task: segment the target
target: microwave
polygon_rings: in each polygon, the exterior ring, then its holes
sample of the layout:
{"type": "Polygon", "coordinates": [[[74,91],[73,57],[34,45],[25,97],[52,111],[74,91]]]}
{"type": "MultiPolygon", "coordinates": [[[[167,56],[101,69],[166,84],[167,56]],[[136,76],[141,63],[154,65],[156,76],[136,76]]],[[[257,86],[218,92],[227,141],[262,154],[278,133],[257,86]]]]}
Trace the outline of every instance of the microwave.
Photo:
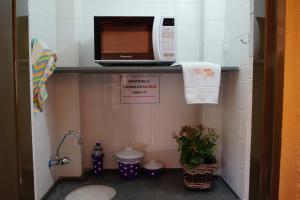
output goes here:
{"type": "Polygon", "coordinates": [[[151,17],[153,16],[146,17],[136,16],[132,17],[96,16],[94,18],[94,44],[95,62],[104,65],[136,65],[140,64],[145,65],[172,65],[176,60],[176,22],[174,17],[151,17]]]}

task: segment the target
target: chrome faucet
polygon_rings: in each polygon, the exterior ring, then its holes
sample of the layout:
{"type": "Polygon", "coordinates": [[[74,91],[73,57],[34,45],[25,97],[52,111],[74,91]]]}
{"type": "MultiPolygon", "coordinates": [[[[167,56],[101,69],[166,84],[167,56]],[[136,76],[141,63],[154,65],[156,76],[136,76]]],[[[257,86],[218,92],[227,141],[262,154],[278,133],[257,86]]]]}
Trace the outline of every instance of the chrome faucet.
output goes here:
{"type": "Polygon", "coordinates": [[[81,145],[83,144],[82,138],[81,138],[80,134],[75,131],[71,130],[70,130],[66,132],[66,133],[63,137],[56,151],[56,157],[55,159],[51,159],[48,161],[48,165],[49,167],[55,165],[66,165],[70,163],[70,158],[68,156],[62,157],[60,156],[60,152],[59,152],[61,147],[67,136],[72,135],[77,137],[78,139],[78,144],[81,145]]]}

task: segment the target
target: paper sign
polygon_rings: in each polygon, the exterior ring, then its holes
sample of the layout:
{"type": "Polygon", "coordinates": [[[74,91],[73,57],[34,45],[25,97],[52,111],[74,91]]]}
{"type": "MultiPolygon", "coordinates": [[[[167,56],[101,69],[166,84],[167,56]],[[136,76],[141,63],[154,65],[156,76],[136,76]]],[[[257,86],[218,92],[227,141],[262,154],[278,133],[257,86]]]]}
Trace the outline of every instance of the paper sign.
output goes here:
{"type": "Polygon", "coordinates": [[[149,103],[159,103],[160,98],[159,83],[159,75],[122,75],[121,78],[121,103],[124,104],[130,104],[149,103]]]}

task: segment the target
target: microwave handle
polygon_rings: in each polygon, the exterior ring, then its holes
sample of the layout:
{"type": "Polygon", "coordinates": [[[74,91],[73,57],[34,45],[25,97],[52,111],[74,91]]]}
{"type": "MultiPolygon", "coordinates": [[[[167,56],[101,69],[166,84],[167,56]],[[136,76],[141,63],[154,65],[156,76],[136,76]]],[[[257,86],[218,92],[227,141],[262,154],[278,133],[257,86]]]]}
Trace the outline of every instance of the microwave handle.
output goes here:
{"type": "Polygon", "coordinates": [[[161,58],[160,41],[160,33],[161,29],[160,29],[162,21],[162,18],[160,17],[154,17],[152,32],[152,38],[153,48],[154,60],[159,61],[157,60],[162,60],[159,58],[161,58]]]}

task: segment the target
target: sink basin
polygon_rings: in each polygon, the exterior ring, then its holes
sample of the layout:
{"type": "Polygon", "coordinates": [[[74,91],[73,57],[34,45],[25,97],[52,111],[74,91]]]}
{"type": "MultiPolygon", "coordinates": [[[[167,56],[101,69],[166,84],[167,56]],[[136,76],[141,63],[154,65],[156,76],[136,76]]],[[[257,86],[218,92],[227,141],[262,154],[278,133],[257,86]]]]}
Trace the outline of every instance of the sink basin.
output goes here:
{"type": "Polygon", "coordinates": [[[103,185],[85,185],[77,188],[70,192],[65,198],[65,200],[110,200],[115,196],[116,192],[116,190],[111,187],[103,185]]]}

